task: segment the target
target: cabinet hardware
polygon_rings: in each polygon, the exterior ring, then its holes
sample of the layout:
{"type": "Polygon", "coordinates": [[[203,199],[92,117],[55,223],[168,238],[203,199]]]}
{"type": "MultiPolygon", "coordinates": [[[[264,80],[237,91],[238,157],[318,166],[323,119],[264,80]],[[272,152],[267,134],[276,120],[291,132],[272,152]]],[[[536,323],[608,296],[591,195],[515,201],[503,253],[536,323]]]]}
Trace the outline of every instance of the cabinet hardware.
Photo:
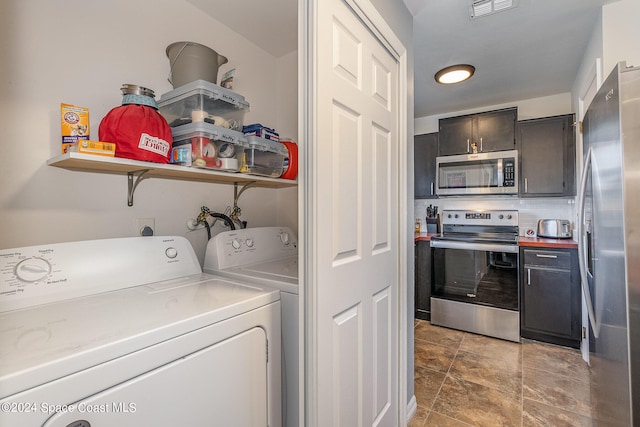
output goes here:
{"type": "Polygon", "coordinates": [[[480,141],[480,152],[483,152],[483,139],[481,136],[480,141]]]}
{"type": "Polygon", "coordinates": [[[527,269],[527,285],[531,286],[531,269],[527,269]]]}
{"type": "Polygon", "coordinates": [[[537,254],[536,253],[536,257],[542,258],[546,258],[557,259],[557,255],[538,254],[537,254]]]}
{"type": "Polygon", "coordinates": [[[434,182],[431,182],[430,187],[430,191],[431,195],[434,195],[434,182]]]}
{"type": "Polygon", "coordinates": [[[470,140],[468,137],[467,142],[467,153],[471,152],[470,151],[470,140]]]}
{"type": "Polygon", "coordinates": [[[527,193],[528,191],[528,179],[526,178],[524,178],[524,192],[527,193]]]}

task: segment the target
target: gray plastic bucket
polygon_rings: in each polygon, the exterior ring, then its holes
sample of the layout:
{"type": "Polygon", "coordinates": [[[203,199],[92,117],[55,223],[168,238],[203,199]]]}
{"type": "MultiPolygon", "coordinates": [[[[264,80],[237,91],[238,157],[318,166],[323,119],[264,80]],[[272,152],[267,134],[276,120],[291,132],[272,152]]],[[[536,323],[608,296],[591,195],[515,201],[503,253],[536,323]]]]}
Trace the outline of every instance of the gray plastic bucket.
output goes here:
{"type": "Polygon", "coordinates": [[[167,47],[166,52],[168,58],[170,62],[170,69],[169,82],[176,88],[193,81],[201,79],[212,83],[217,84],[217,76],[219,67],[227,62],[227,58],[219,54],[209,47],[193,42],[186,42],[182,41],[173,43],[167,47]]]}

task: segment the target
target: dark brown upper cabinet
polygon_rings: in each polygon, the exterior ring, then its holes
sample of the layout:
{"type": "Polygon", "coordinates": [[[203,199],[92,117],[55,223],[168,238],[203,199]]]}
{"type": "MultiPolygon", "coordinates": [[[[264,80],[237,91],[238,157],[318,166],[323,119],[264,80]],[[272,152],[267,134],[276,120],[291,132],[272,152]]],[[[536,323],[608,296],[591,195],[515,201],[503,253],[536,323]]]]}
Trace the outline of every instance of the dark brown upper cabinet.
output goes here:
{"type": "Polygon", "coordinates": [[[438,155],[440,156],[511,150],[516,149],[516,137],[517,107],[443,119],[439,119],[439,144],[438,155]]]}
{"type": "Polygon", "coordinates": [[[576,151],[574,115],[570,114],[522,121],[518,122],[518,148],[520,155],[520,178],[519,187],[520,197],[567,197],[576,195],[575,176],[575,161],[576,151]]]}
{"type": "Polygon", "coordinates": [[[414,138],[414,198],[418,199],[431,198],[436,198],[435,190],[436,172],[436,160],[438,149],[438,133],[429,133],[431,134],[416,135],[414,138]]]}

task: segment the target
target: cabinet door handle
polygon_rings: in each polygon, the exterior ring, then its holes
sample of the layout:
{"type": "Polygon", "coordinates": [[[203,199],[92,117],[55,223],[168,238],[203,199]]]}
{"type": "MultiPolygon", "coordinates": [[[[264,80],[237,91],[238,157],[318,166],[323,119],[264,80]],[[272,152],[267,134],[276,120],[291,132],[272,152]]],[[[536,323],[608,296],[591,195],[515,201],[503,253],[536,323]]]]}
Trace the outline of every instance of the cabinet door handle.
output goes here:
{"type": "Polygon", "coordinates": [[[536,254],[536,257],[543,258],[548,258],[557,259],[557,255],[538,254],[536,254]]]}
{"type": "Polygon", "coordinates": [[[430,191],[431,195],[434,195],[434,182],[431,182],[430,187],[430,191]]]}
{"type": "Polygon", "coordinates": [[[467,153],[471,152],[470,151],[470,139],[467,139],[467,153]]]}
{"type": "Polygon", "coordinates": [[[483,139],[481,136],[480,141],[480,152],[483,152],[483,139]]]}
{"type": "Polygon", "coordinates": [[[528,191],[528,179],[526,178],[524,178],[524,192],[527,193],[528,191]]]}
{"type": "Polygon", "coordinates": [[[531,286],[531,269],[527,269],[527,285],[531,286]]]}

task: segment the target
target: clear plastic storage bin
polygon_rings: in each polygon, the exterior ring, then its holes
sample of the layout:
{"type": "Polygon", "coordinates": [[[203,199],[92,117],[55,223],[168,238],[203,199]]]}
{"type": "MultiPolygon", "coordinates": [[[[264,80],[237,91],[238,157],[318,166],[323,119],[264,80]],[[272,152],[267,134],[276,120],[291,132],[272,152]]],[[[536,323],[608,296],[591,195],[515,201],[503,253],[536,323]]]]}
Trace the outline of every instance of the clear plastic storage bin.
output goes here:
{"type": "Polygon", "coordinates": [[[241,171],[250,174],[271,177],[280,177],[284,170],[284,161],[288,154],[286,147],[278,142],[274,142],[266,139],[254,136],[245,136],[247,143],[245,151],[245,164],[241,171]]]}
{"type": "Polygon", "coordinates": [[[171,127],[179,126],[192,123],[204,123],[216,125],[221,127],[242,132],[244,115],[249,108],[249,104],[243,96],[205,80],[196,80],[163,94],[158,102],[158,111],[167,121],[171,127]]]}
{"type": "Polygon", "coordinates": [[[191,144],[191,166],[196,167],[234,172],[238,172],[242,167],[245,149],[244,135],[238,132],[207,123],[192,123],[181,126],[172,129],[174,144],[181,147],[185,144],[191,144]]]}

